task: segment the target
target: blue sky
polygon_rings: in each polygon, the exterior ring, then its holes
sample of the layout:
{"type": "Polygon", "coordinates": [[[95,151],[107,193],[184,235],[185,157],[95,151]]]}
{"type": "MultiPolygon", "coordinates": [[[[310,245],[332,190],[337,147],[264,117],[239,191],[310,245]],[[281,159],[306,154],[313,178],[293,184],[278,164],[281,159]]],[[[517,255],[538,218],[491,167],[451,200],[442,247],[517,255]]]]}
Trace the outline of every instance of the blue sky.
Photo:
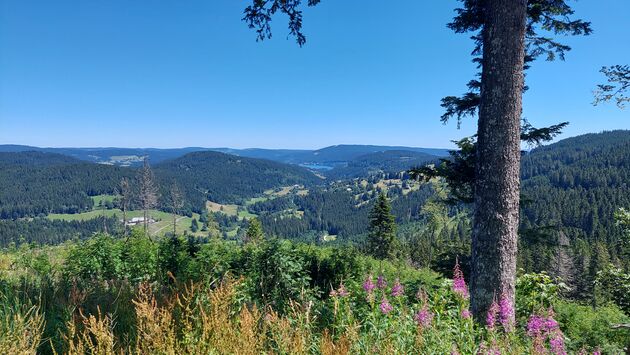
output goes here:
{"type": "MultiPolygon", "coordinates": [[[[317,148],[334,144],[378,144],[432,147],[452,147],[450,141],[474,133],[475,121],[468,119],[458,131],[455,123],[441,125],[440,97],[462,93],[475,71],[469,55],[473,45],[466,35],[456,35],[446,28],[458,3],[450,0],[426,1],[323,0],[319,6],[304,11],[307,45],[300,49],[287,34],[285,17],[273,18],[274,39],[256,43],[255,33],[240,21],[246,0],[133,1],[125,0],[0,0],[0,142],[42,146],[221,147],[317,148]]],[[[597,70],[603,65],[630,63],[630,25],[627,19],[630,4],[628,0],[572,1],[577,16],[593,22],[593,36],[562,39],[573,47],[565,62],[536,62],[526,78],[531,89],[524,97],[524,115],[536,126],[567,120],[571,122],[563,137],[598,131],[630,127],[630,109],[620,110],[612,104],[592,107],[592,89],[603,80],[597,70]]]]}

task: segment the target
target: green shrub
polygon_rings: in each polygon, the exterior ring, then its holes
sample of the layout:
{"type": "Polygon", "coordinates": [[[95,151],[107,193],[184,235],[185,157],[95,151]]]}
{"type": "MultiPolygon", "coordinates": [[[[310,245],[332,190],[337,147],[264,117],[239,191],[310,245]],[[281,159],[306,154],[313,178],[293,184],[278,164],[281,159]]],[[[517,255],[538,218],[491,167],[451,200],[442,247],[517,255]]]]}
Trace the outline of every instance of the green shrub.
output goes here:
{"type": "Polygon", "coordinates": [[[593,308],[589,306],[567,301],[555,301],[554,306],[556,314],[556,318],[560,323],[563,331],[568,340],[567,343],[570,349],[577,351],[583,348],[591,350],[599,348],[606,354],[622,354],[624,346],[630,345],[630,330],[626,329],[612,329],[611,325],[630,322],[630,317],[624,315],[622,311],[614,305],[610,305],[593,308]]]}

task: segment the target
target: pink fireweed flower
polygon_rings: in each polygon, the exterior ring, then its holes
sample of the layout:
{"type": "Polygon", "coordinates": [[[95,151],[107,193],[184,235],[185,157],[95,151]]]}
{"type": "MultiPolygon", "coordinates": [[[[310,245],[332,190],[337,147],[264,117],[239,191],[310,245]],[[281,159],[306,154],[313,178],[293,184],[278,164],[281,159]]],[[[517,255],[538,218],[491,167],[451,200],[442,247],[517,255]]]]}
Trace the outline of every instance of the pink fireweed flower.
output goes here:
{"type": "Polygon", "coordinates": [[[565,355],[567,354],[564,346],[564,338],[561,332],[560,333],[556,333],[549,341],[551,350],[556,355],[565,355]]]}
{"type": "Polygon", "coordinates": [[[460,314],[460,315],[463,319],[467,319],[471,318],[471,312],[467,309],[463,309],[460,314]]]}
{"type": "Polygon", "coordinates": [[[601,351],[598,347],[593,353],[593,355],[601,355],[601,351]]]}
{"type": "Polygon", "coordinates": [[[557,321],[553,318],[554,314],[552,309],[549,309],[547,315],[543,316],[535,314],[530,317],[527,324],[527,333],[532,339],[535,354],[536,353],[546,353],[545,345],[545,341],[549,339],[549,345],[553,354],[558,355],[566,355],[564,340],[564,336],[558,325],[557,321]]]}
{"type": "Polygon", "coordinates": [[[381,304],[379,306],[380,309],[383,314],[387,314],[393,310],[393,306],[388,302],[387,298],[383,297],[381,304]]]}
{"type": "Polygon", "coordinates": [[[499,311],[499,306],[496,302],[496,300],[494,300],[491,305],[487,312],[486,321],[486,326],[490,331],[494,330],[495,325],[497,321],[497,315],[499,311]]]}
{"type": "Polygon", "coordinates": [[[527,323],[527,332],[530,337],[534,337],[539,335],[542,333],[545,323],[545,318],[542,317],[538,315],[531,315],[527,323]]]}
{"type": "Polygon", "coordinates": [[[383,275],[380,275],[377,279],[377,285],[376,283],[377,288],[382,290],[386,288],[387,284],[387,283],[383,275]]]}
{"type": "Polygon", "coordinates": [[[393,297],[397,297],[405,295],[404,294],[404,288],[402,284],[400,283],[398,277],[395,281],[394,285],[392,287],[391,294],[393,297]]]}
{"type": "Polygon", "coordinates": [[[464,277],[463,273],[460,268],[458,261],[457,259],[455,266],[453,270],[453,291],[457,294],[461,296],[462,298],[467,299],[469,295],[466,283],[464,277]]]}
{"type": "Polygon", "coordinates": [[[374,290],[376,286],[373,282],[372,279],[372,275],[368,275],[368,276],[364,282],[363,284],[363,288],[369,295],[374,290]]]}
{"type": "Polygon", "coordinates": [[[511,332],[514,327],[514,309],[511,301],[505,292],[503,292],[499,304],[499,320],[503,327],[506,332],[511,332]]]}
{"type": "Polygon", "coordinates": [[[420,310],[414,315],[414,319],[420,328],[426,328],[430,326],[433,318],[434,316],[428,309],[427,305],[425,304],[421,310],[420,310]]]}

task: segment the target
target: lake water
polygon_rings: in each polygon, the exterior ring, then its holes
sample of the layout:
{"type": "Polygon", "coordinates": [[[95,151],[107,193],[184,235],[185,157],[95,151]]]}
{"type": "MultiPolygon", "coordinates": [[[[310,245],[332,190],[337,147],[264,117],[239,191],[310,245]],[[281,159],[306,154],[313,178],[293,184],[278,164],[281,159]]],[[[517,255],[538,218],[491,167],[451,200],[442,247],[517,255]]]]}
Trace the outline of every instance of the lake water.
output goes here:
{"type": "Polygon", "coordinates": [[[309,169],[318,170],[330,170],[334,168],[331,166],[313,163],[308,163],[310,164],[298,164],[301,166],[309,169]]]}

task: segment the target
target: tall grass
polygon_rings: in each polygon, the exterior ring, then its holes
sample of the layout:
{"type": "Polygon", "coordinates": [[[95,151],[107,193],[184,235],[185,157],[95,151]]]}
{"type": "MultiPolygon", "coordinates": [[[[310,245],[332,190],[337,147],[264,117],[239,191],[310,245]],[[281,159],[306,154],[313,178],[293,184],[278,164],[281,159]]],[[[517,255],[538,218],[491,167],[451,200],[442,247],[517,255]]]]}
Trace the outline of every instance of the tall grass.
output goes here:
{"type": "Polygon", "coordinates": [[[39,307],[34,305],[30,306],[22,302],[17,298],[12,298],[4,294],[0,293],[0,354],[35,354],[37,349],[41,343],[42,339],[44,320],[39,307]]]}

